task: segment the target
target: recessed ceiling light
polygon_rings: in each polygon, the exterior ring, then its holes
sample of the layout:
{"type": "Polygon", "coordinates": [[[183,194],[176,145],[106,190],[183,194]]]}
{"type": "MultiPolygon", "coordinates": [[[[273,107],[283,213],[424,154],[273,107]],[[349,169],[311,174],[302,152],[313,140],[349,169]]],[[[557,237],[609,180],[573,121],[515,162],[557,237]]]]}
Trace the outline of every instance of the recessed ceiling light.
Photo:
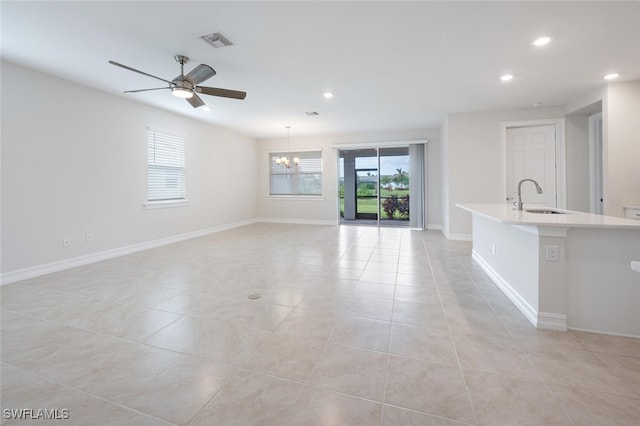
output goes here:
{"type": "Polygon", "coordinates": [[[502,75],[500,78],[501,81],[506,82],[511,81],[513,79],[513,75],[509,74],[504,74],[506,75],[502,75]]]}
{"type": "Polygon", "coordinates": [[[333,98],[333,96],[334,96],[332,92],[328,92],[328,91],[323,93],[324,98],[329,99],[333,98]]]}
{"type": "Polygon", "coordinates": [[[208,112],[212,109],[206,105],[205,105],[201,107],[201,110],[207,112],[208,112]]]}
{"type": "Polygon", "coordinates": [[[613,80],[618,78],[619,76],[619,74],[617,73],[611,73],[604,76],[604,79],[609,80],[613,80]]]}
{"type": "Polygon", "coordinates": [[[551,41],[551,37],[546,36],[542,36],[534,40],[531,44],[534,46],[539,47],[543,46],[547,44],[551,41]]]}

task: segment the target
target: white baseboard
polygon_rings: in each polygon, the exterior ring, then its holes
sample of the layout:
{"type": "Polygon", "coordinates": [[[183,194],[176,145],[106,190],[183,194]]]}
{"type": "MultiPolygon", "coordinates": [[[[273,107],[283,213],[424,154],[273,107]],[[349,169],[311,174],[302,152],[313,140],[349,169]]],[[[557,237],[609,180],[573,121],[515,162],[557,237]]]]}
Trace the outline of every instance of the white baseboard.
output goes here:
{"type": "Polygon", "coordinates": [[[568,330],[584,332],[600,334],[615,336],[619,337],[636,338],[636,339],[640,338],[640,335],[636,334],[632,334],[616,333],[608,331],[599,330],[582,328],[568,327],[568,330]]]}
{"type": "Polygon", "coordinates": [[[541,329],[551,330],[558,331],[567,331],[567,316],[563,314],[559,314],[539,312],[537,316],[537,327],[541,329]]]}
{"type": "Polygon", "coordinates": [[[332,226],[336,226],[339,222],[332,220],[317,220],[299,219],[277,218],[267,218],[261,217],[256,220],[257,222],[270,223],[292,224],[313,225],[332,226]]]}
{"type": "Polygon", "coordinates": [[[568,331],[566,314],[559,314],[543,312],[538,312],[500,275],[474,250],[472,250],[472,257],[482,268],[488,275],[496,285],[511,301],[536,328],[557,331],[568,331]]]}
{"type": "Polygon", "coordinates": [[[440,224],[428,224],[426,229],[429,230],[438,230],[442,231],[443,230],[443,226],[440,224]]]}
{"type": "Polygon", "coordinates": [[[459,241],[472,241],[472,235],[468,234],[449,233],[449,234],[444,235],[450,240],[459,241]]]}
{"type": "Polygon", "coordinates": [[[159,239],[95,253],[26,268],[1,274],[0,277],[0,285],[3,285],[48,274],[113,258],[138,252],[182,241],[252,224],[258,222],[257,218],[218,226],[159,239]]]}
{"type": "MultiPolygon", "coordinates": [[[[475,250],[472,250],[472,257],[488,275],[496,285],[511,301],[535,327],[538,327],[538,312],[527,303],[513,287],[496,272],[475,250]]],[[[566,317],[565,319],[565,330],[566,328],[566,317]]]]}
{"type": "Polygon", "coordinates": [[[441,225],[441,230],[446,239],[456,241],[472,241],[472,236],[473,235],[469,234],[451,233],[447,231],[447,229],[441,225]]]}

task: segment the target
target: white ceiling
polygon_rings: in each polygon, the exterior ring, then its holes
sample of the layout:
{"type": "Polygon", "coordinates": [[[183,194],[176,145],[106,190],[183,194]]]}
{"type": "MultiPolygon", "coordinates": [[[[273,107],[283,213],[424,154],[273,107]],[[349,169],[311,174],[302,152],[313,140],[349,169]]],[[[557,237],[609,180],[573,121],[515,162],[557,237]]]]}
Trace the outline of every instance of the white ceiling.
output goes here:
{"type": "Polygon", "coordinates": [[[547,107],[567,104],[582,94],[604,84],[603,74],[616,70],[622,80],[640,79],[640,2],[333,2],[203,2],[1,2],[2,58],[105,91],[223,126],[256,138],[283,137],[289,124],[293,135],[427,128],[440,126],[447,113],[485,110],[531,108],[535,102],[547,107]],[[244,101],[202,96],[212,111],[194,110],[188,103],[163,91],[121,95],[122,90],[161,87],[161,82],[107,64],[113,60],[170,80],[180,73],[172,56],[182,54],[193,59],[185,68],[186,72],[199,63],[210,64],[219,74],[201,85],[248,91],[244,101]],[[216,50],[198,37],[220,31],[236,45],[216,50]],[[551,35],[554,41],[543,49],[529,45],[537,35],[551,35]],[[508,72],[516,77],[508,84],[500,82],[499,76],[508,72]],[[326,101],[321,94],[330,89],[336,96],[326,101]],[[306,117],[305,111],[318,111],[319,117],[306,117]]]}

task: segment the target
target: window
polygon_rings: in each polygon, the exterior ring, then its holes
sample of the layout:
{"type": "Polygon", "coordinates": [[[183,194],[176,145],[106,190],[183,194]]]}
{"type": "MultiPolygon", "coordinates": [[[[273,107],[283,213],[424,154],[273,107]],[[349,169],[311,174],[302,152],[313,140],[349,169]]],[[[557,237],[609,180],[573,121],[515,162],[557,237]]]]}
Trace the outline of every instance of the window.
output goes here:
{"type": "Polygon", "coordinates": [[[185,200],[185,138],[180,136],[172,135],[158,130],[148,129],[147,133],[148,141],[148,201],[162,201],[185,200]]]}
{"type": "Polygon", "coordinates": [[[273,152],[269,154],[270,168],[270,195],[315,196],[322,196],[322,153],[319,149],[314,151],[289,152],[273,152]],[[287,169],[278,159],[287,156],[290,160],[291,167],[287,169]],[[299,165],[294,165],[294,158],[299,158],[299,165]]]}

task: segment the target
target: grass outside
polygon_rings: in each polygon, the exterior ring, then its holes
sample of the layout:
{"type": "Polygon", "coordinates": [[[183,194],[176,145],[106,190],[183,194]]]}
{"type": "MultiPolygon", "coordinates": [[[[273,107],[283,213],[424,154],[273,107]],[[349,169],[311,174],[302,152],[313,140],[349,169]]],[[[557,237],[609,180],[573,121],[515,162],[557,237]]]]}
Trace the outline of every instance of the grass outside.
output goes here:
{"type": "MultiPolygon", "coordinates": [[[[378,214],[378,202],[377,198],[357,198],[357,213],[363,213],[378,214]]],[[[409,190],[399,190],[389,191],[382,188],[381,195],[381,199],[389,196],[394,194],[398,196],[399,198],[409,193],[409,190]]],[[[344,208],[344,198],[340,198],[340,208],[341,216],[343,216],[344,208]]],[[[387,217],[386,213],[381,209],[381,220],[391,219],[387,217]]],[[[394,220],[404,220],[396,213],[392,219],[394,220]]]]}

